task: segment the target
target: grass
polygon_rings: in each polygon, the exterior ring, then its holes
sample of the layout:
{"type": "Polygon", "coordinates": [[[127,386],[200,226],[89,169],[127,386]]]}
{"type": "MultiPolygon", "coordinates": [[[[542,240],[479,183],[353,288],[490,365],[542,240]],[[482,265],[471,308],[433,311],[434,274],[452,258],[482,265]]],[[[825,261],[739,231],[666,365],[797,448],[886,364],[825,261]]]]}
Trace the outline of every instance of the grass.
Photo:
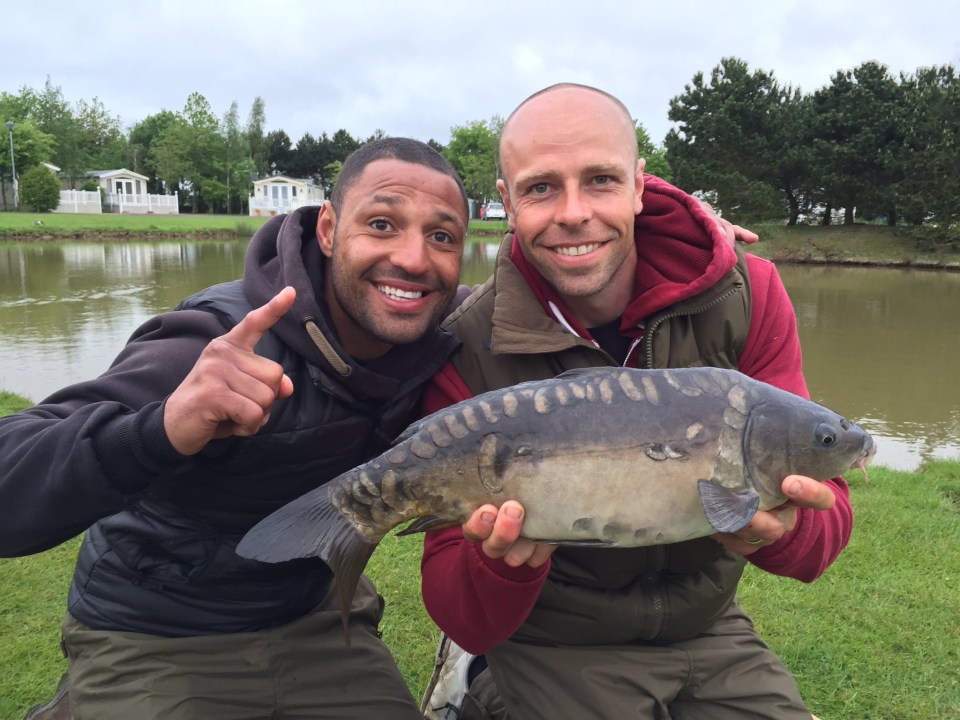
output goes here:
{"type": "Polygon", "coordinates": [[[55,239],[83,237],[93,239],[150,235],[166,236],[179,235],[207,236],[212,235],[250,235],[270,218],[233,215],[146,215],[110,214],[92,215],[20,213],[0,213],[0,239],[55,239]]]}
{"type": "Polygon", "coordinates": [[[960,253],[945,250],[931,251],[921,232],[913,228],[856,224],[852,226],[833,225],[829,226],[803,226],[789,227],[776,223],[758,225],[752,228],[761,238],[760,242],[750,246],[750,252],[778,262],[880,265],[894,267],[945,268],[960,270],[960,253]]]}
{"type": "MultiPolygon", "coordinates": [[[[820,581],[807,585],[748,568],[738,594],[745,609],[750,613],[763,637],[791,669],[811,709],[826,720],[960,720],[960,629],[955,619],[960,592],[960,554],[956,553],[956,538],[960,536],[960,462],[935,461],[912,473],[873,468],[869,487],[854,472],[849,476],[857,524],[849,547],[820,581]]],[[[79,537],[47,552],[24,558],[0,560],[0,638],[0,720],[21,719],[27,708],[50,697],[67,665],[58,651],[59,629],[79,541],[79,537]]],[[[415,697],[419,699],[429,679],[439,633],[421,605],[419,583],[420,541],[389,535],[379,546],[367,570],[388,602],[382,631],[415,697]]],[[[28,399],[0,391],[0,416],[28,407],[28,399]]]]}
{"type": "MultiPolygon", "coordinates": [[[[821,579],[809,585],[749,569],[741,585],[740,600],[763,636],[793,672],[811,709],[825,720],[960,720],[960,629],[957,622],[957,602],[960,597],[960,553],[955,552],[960,530],[960,462],[936,461],[912,473],[873,468],[869,487],[855,473],[850,476],[857,525],[849,547],[821,579]]],[[[56,646],[78,539],[47,552],[27,558],[0,560],[0,634],[5,640],[0,646],[0,720],[20,719],[28,707],[51,696],[65,665],[56,646]]],[[[419,564],[421,544],[418,538],[389,536],[381,543],[367,570],[388,602],[382,633],[418,701],[429,679],[438,636],[420,601],[419,564]]]]}

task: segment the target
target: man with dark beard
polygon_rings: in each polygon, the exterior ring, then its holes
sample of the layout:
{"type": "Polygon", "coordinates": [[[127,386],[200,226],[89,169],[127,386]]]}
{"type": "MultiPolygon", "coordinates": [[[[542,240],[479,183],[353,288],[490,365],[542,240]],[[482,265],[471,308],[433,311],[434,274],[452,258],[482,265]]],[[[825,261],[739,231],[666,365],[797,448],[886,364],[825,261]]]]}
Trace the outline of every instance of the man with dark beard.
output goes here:
{"type": "Polygon", "coordinates": [[[467,201],[462,182],[448,162],[424,143],[392,137],[365,145],[347,159],[329,202],[269,220],[251,239],[243,279],[208,288],[142,325],[103,376],[61,390],[34,407],[0,421],[0,556],[19,556],[46,550],[84,531],[63,629],[74,719],[407,718],[422,717],[377,630],[384,604],[369,579],[363,579],[350,611],[350,644],[346,646],[332,571],[319,560],[270,565],[238,558],[233,548],[251,526],[280,506],[377,454],[418,415],[421,387],[457,346],[454,338],[436,327],[456,296],[467,222],[467,201]]]}

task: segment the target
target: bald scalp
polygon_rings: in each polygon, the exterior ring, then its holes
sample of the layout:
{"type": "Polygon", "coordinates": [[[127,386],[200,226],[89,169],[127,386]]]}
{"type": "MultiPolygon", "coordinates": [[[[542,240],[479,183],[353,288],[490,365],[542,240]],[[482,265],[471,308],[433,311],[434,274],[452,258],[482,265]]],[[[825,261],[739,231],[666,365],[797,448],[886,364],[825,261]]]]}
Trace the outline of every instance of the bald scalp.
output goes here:
{"type": "MultiPolygon", "coordinates": [[[[574,90],[589,92],[603,97],[610,101],[614,109],[631,128],[635,128],[634,120],[625,104],[616,97],[604,91],[594,87],[576,83],[565,82],[552,85],[538,91],[529,96],[520,103],[507,118],[502,128],[499,146],[499,152],[502,163],[505,142],[508,138],[511,124],[513,120],[528,104],[545,95],[559,91],[574,90]]],[[[633,132],[633,150],[635,158],[639,160],[639,150],[636,140],[636,133],[633,132]]]]}

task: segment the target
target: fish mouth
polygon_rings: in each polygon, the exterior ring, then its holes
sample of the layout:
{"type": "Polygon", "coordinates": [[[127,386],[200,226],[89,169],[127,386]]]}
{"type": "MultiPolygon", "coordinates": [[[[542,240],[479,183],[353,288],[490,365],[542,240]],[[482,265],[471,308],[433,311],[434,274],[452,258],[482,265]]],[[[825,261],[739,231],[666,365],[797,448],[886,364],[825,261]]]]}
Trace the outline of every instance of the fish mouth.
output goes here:
{"type": "Polygon", "coordinates": [[[876,444],[872,437],[868,436],[868,444],[866,444],[860,457],[851,465],[851,469],[855,468],[859,469],[864,479],[865,484],[869,484],[869,478],[866,467],[871,464],[877,452],[876,444]]]}

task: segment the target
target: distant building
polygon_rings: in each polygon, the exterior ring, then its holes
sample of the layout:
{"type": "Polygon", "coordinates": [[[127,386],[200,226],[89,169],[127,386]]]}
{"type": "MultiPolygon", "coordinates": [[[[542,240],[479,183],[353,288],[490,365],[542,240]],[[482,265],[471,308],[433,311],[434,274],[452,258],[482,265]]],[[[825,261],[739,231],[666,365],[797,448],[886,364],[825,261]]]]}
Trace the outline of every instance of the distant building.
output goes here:
{"type": "MultiPolygon", "coordinates": [[[[130,214],[179,214],[177,194],[169,195],[148,194],[147,189],[147,176],[129,170],[125,168],[110,170],[88,171],[85,176],[94,179],[102,192],[103,210],[107,212],[130,214]]],[[[61,199],[61,208],[66,203],[62,192],[61,199]]],[[[59,210],[64,213],[71,210],[59,210]]]]}
{"type": "Polygon", "coordinates": [[[312,179],[296,179],[281,175],[274,175],[253,182],[253,190],[249,200],[249,215],[258,217],[285,214],[304,206],[321,205],[325,200],[324,188],[312,179]]]}

